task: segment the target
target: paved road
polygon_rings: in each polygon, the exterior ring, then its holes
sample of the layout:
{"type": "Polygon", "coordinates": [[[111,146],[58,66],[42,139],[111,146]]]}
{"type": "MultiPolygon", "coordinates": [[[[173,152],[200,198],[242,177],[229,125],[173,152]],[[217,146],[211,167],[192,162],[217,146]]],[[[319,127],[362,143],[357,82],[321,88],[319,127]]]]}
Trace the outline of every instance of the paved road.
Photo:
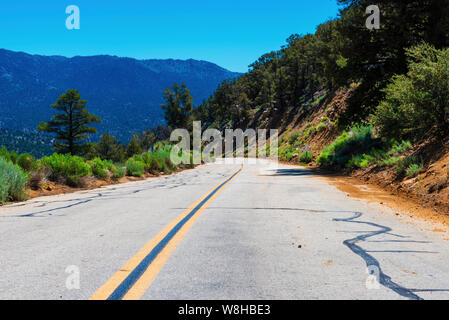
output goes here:
{"type": "Polygon", "coordinates": [[[352,199],[306,169],[283,165],[276,169],[265,166],[248,166],[232,165],[210,164],[169,176],[71,194],[39,198],[23,203],[0,208],[0,299],[105,299],[109,298],[176,299],[449,299],[449,243],[438,234],[426,230],[422,225],[400,221],[391,210],[352,199]]]}

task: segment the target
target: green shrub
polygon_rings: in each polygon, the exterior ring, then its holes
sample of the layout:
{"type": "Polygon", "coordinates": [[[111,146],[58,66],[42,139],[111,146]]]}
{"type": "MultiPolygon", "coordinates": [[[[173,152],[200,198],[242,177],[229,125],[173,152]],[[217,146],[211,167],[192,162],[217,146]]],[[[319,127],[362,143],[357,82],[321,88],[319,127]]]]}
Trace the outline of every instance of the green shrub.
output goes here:
{"type": "Polygon", "coordinates": [[[438,50],[427,44],[423,44],[412,48],[407,51],[409,59],[409,70],[407,75],[395,76],[385,90],[385,99],[378,107],[372,118],[372,123],[379,128],[381,135],[386,137],[420,139],[424,135],[435,128],[443,131],[448,129],[447,113],[449,112],[449,68],[449,49],[438,50]]]}
{"type": "Polygon", "coordinates": [[[35,160],[33,156],[29,154],[25,153],[20,155],[19,155],[17,159],[17,164],[24,170],[28,172],[31,172],[33,169],[35,165],[35,160]]]}
{"type": "Polygon", "coordinates": [[[26,187],[29,177],[29,175],[22,170],[19,166],[14,164],[11,162],[6,160],[2,157],[0,157],[0,203],[4,203],[9,200],[15,200],[20,201],[26,199],[28,195],[26,191],[26,187]]]}
{"type": "Polygon", "coordinates": [[[111,174],[112,172],[111,179],[118,181],[116,180],[118,180],[125,176],[126,172],[126,169],[121,166],[115,165],[111,168],[111,174]]]}
{"type": "Polygon", "coordinates": [[[341,135],[331,144],[323,150],[317,159],[317,163],[321,165],[336,165],[343,166],[356,155],[365,153],[375,147],[380,145],[380,140],[373,137],[372,134],[372,126],[355,126],[341,135]]]}
{"type": "Polygon", "coordinates": [[[89,162],[93,175],[103,179],[109,179],[109,174],[107,170],[112,171],[113,164],[105,160],[101,160],[98,156],[90,161],[89,162]]]}
{"type": "Polygon", "coordinates": [[[399,155],[411,149],[412,148],[412,144],[410,141],[406,140],[405,140],[400,143],[396,141],[393,141],[393,144],[391,149],[389,153],[393,155],[399,155]]]}
{"type": "Polygon", "coordinates": [[[17,164],[18,154],[14,151],[10,151],[10,160],[13,164],[17,164]]]}
{"type": "Polygon", "coordinates": [[[50,156],[42,158],[41,161],[43,165],[48,167],[51,171],[50,179],[57,182],[62,182],[72,186],[78,186],[80,182],[80,178],[92,175],[91,167],[86,163],[84,159],[78,156],[73,156],[69,154],[64,155],[56,153],[50,156]]]}
{"type": "Polygon", "coordinates": [[[400,157],[394,156],[389,156],[385,158],[378,161],[378,165],[382,167],[389,166],[393,166],[397,164],[401,159],[400,157]]]}
{"type": "Polygon", "coordinates": [[[364,154],[360,155],[354,155],[351,160],[349,160],[345,167],[352,168],[356,167],[360,168],[364,168],[368,167],[368,166],[376,163],[374,156],[367,154],[364,154]]]}
{"type": "Polygon", "coordinates": [[[417,157],[407,157],[403,159],[402,159],[398,162],[396,170],[396,174],[399,176],[401,176],[405,174],[407,169],[412,165],[421,163],[417,157]]]}
{"type": "Polygon", "coordinates": [[[142,162],[146,163],[145,164],[145,170],[149,170],[151,166],[151,157],[150,153],[146,152],[141,155],[142,162]]]}
{"type": "Polygon", "coordinates": [[[327,127],[325,123],[322,122],[318,124],[315,129],[317,131],[315,132],[320,132],[326,129],[326,127],[327,127]]]}
{"type": "Polygon", "coordinates": [[[306,151],[302,153],[300,157],[300,161],[307,164],[313,161],[314,157],[314,156],[313,152],[307,151],[306,151]]]}
{"type": "Polygon", "coordinates": [[[156,173],[157,173],[161,172],[163,168],[162,164],[159,159],[154,158],[151,160],[151,164],[150,168],[151,172],[156,173]]]}
{"type": "Polygon", "coordinates": [[[126,162],[126,166],[127,174],[131,176],[138,177],[139,177],[143,175],[145,171],[145,164],[141,161],[137,161],[131,158],[126,162]]]}
{"type": "Polygon", "coordinates": [[[5,146],[3,146],[0,150],[0,157],[1,157],[7,161],[11,161],[11,158],[9,153],[5,146]]]}
{"type": "Polygon", "coordinates": [[[300,136],[301,135],[300,132],[295,132],[293,133],[289,136],[288,141],[290,145],[294,145],[297,140],[300,136]]]}
{"type": "Polygon", "coordinates": [[[166,146],[164,150],[159,149],[158,151],[155,151],[151,153],[152,163],[152,168],[154,169],[158,168],[160,169],[154,171],[162,171],[168,173],[172,172],[172,170],[176,167],[172,162],[170,159],[170,150],[171,149],[166,146]],[[153,164],[153,163],[154,161],[157,161],[153,164]]]}
{"type": "Polygon", "coordinates": [[[410,178],[416,177],[422,170],[423,168],[424,167],[420,164],[411,164],[406,170],[406,175],[410,178]]]}

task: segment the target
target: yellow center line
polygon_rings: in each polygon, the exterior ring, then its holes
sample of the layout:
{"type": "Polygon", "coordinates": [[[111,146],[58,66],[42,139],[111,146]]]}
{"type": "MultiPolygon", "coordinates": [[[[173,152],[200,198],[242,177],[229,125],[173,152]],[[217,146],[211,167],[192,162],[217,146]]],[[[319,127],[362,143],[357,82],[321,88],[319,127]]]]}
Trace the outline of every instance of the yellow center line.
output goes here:
{"type": "Polygon", "coordinates": [[[216,193],[206,201],[198,210],[182,227],[157,256],[148,267],[142,275],[130,289],[123,298],[125,300],[137,300],[145,293],[172,253],[202,213],[225,186],[236,178],[238,170],[231,179],[227,178],[212,188],[203,196],[184,211],[170,223],[142,248],[137,254],[127,261],[123,267],[118,271],[101,287],[91,296],[89,300],[106,300],[152,250],[158,244],[165,238],[170,231],[213,192],[216,193]],[[221,189],[216,190],[220,185],[221,189]],[[225,184],[222,183],[229,179],[225,184]]]}

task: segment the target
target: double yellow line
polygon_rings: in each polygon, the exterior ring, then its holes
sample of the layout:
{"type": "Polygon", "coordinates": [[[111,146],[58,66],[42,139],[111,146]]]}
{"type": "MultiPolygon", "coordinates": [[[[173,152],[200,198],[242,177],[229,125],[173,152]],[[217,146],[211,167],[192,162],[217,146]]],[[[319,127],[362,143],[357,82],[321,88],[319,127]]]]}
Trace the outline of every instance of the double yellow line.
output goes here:
{"type": "Polygon", "coordinates": [[[118,271],[100,288],[94,293],[90,300],[135,300],[140,299],[147,290],[170,256],[180,242],[202,213],[224,187],[228,184],[240,173],[242,168],[234,173],[229,177],[214,187],[197,201],[185,210],[150,241],[118,271]]]}

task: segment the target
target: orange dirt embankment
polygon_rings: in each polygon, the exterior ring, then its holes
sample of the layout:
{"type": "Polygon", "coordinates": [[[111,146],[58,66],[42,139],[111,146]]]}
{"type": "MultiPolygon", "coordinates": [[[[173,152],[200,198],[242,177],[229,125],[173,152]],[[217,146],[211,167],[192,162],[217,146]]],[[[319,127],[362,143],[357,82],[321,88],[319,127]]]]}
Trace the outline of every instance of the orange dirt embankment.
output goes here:
{"type": "MultiPolygon", "coordinates": [[[[398,177],[395,172],[396,167],[379,167],[375,165],[367,168],[356,170],[349,170],[345,169],[339,172],[325,174],[329,181],[352,197],[359,198],[387,205],[396,210],[409,213],[410,215],[428,220],[441,222],[449,226],[449,137],[444,138],[430,137],[413,146],[404,156],[415,156],[422,159],[424,167],[421,173],[416,178],[398,177]]],[[[303,107],[293,108],[285,113],[283,120],[279,121],[281,147],[292,133],[298,132],[303,136],[308,128],[315,127],[321,123],[326,123],[326,129],[317,132],[302,140],[297,152],[299,154],[307,147],[307,151],[312,151],[316,158],[324,148],[333,142],[342,133],[337,130],[338,117],[346,108],[346,102],[351,93],[351,88],[327,92],[326,98],[314,104],[318,97],[323,95],[323,91],[316,93],[305,106],[306,112],[303,107]]],[[[289,163],[294,164],[300,163],[297,154],[289,163]]],[[[263,123],[269,122],[259,118],[255,122],[263,123]]],[[[324,173],[315,164],[314,169],[324,173]]]]}

